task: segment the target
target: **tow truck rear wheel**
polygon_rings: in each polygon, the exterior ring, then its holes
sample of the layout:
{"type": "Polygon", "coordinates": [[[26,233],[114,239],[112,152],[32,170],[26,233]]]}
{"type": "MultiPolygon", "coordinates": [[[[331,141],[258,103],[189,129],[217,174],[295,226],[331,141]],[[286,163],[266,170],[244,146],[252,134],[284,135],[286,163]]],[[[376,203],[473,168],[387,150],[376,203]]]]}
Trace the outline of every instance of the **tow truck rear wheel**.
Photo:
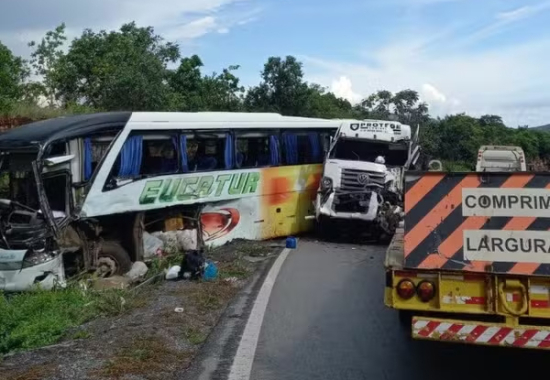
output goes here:
{"type": "Polygon", "coordinates": [[[98,261],[98,274],[103,277],[109,277],[115,275],[122,275],[128,272],[132,266],[132,262],[130,257],[126,250],[121,245],[121,244],[115,241],[103,241],[98,261]]]}

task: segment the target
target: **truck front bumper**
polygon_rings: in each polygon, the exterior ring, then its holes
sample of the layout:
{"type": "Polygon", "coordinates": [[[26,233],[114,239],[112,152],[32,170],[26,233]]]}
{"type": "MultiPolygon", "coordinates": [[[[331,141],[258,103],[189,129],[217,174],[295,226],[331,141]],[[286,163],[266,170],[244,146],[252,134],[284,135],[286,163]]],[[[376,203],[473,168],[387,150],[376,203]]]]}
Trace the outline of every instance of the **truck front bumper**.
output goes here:
{"type": "Polygon", "coordinates": [[[376,200],[372,200],[368,210],[366,213],[356,212],[341,212],[335,211],[334,203],[335,195],[334,193],[331,193],[326,201],[322,204],[320,195],[317,196],[316,203],[316,213],[317,217],[322,216],[328,217],[336,219],[351,220],[359,220],[363,221],[370,222],[374,221],[377,215],[378,204],[376,200]]]}
{"type": "Polygon", "coordinates": [[[433,318],[417,317],[413,317],[412,322],[412,337],[416,339],[442,341],[471,344],[497,346],[539,349],[550,349],[550,327],[525,325],[513,326],[509,326],[505,324],[491,323],[483,323],[472,321],[464,321],[433,318]]]}

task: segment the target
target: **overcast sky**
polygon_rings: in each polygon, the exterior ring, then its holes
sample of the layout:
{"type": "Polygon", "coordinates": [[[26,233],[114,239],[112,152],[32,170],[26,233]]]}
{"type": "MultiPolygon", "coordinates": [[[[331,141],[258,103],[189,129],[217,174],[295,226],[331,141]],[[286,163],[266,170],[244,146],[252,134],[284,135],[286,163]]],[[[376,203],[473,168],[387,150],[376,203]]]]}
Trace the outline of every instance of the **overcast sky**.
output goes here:
{"type": "Polygon", "coordinates": [[[141,26],[151,26],[168,39],[179,43],[183,54],[199,54],[206,63],[206,70],[211,71],[233,64],[241,64],[240,76],[246,86],[259,82],[259,73],[265,60],[272,55],[295,55],[304,63],[307,79],[329,87],[338,95],[356,101],[381,88],[396,91],[406,88],[417,90],[430,105],[433,115],[462,112],[478,115],[487,113],[500,114],[510,126],[528,124],[532,126],[550,123],[550,80],[546,63],[550,57],[550,1],[514,0],[338,0],[109,0],[3,0],[0,15],[0,40],[19,55],[28,56],[27,41],[40,39],[46,31],[65,21],[70,38],[79,35],[84,28],[101,29],[116,29],[123,23],[135,20],[141,26]]]}

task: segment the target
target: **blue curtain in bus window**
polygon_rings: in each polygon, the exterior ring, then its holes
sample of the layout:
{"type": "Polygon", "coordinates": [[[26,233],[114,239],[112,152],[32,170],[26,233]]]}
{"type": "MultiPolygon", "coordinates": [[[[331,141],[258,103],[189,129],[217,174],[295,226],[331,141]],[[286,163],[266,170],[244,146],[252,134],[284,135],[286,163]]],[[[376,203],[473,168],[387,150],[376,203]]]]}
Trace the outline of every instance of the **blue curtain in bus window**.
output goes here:
{"type": "Polygon", "coordinates": [[[182,171],[184,172],[188,172],[189,170],[188,164],[187,147],[187,140],[185,135],[181,135],[180,138],[180,152],[182,171]]]}
{"type": "Polygon", "coordinates": [[[227,133],[226,137],[224,155],[225,165],[225,169],[229,170],[234,168],[234,146],[233,137],[231,133],[227,133]]]}
{"type": "MultiPolygon", "coordinates": [[[[164,173],[173,172],[177,171],[177,155],[176,155],[172,158],[165,158],[163,154],[161,161],[161,171],[164,173]]],[[[172,136],[171,140],[174,148],[175,153],[178,149],[177,138],[172,136]]]]}
{"type": "Polygon", "coordinates": [[[134,177],[139,175],[141,167],[143,151],[143,140],[142,136],[132,136],[125,142],[122,148],[120,155],[120,166],[118,176],[121,177],[134,177]]]}
{"type": "Polygon", "coordinates": [[[270,165],[273,166],[277,166],[280,164],[279,153],[279,147],[278,140],[277,136],[271,134],[269,143],[270,157],[270,165]]]}
{"type": "Polygon", "coordinates": [[[285,154],[286,164],[294,165],[298,163],[298,150],[297,137],[294,133],[285,132],[283,135],[283,141],[285,150],[285,154]]]}
{"type": "Polygon", "coordinates": [[[312,132],[308,134],[311,147],[311,162],[316,163],[321,162],[322,160],[322,150],[320,142],[318,133],[312,132]]]}
{"type": "Polygon", "coordinates": [[[89,138],[85,138],[84,141],[84,180],[86,181],[90,179],[92,175],[92,146],[91,139],[89,138]]]}

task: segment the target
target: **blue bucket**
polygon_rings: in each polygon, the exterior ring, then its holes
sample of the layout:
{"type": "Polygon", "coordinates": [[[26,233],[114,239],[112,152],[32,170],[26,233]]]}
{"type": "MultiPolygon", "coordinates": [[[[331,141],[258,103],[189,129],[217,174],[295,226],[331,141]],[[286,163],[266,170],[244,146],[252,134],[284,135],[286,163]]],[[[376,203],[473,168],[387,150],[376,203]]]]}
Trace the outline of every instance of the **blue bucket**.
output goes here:
{"type": "Polygon", "coordinates": [[[216,265],[212,261],[208,260],[207,261],[208,265],[206,267],[203,276],[204,280],[208,281],[213,280],[217,277],[218,273],[218,269],[216,265]]]}
{"type": "Polygon", "coordinates": [[[287,237],[286,242],[286,248],[291,249],[296,249],[297,245],[297,239],[294,237],[287,237]]]}

